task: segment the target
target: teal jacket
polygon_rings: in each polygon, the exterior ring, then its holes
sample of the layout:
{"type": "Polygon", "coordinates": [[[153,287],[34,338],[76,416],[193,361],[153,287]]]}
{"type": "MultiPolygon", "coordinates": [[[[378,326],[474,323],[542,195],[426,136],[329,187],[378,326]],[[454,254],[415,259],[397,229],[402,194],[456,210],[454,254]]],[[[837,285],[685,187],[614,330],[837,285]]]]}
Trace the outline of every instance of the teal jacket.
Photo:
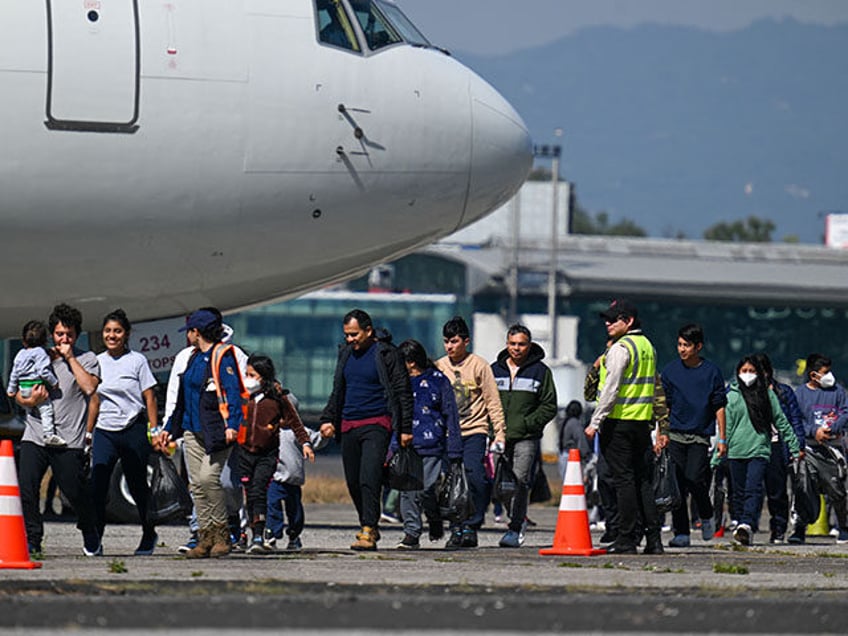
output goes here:
{"type": "MultiPolygon", "coordinates": [[[[751,422],[745,402],[737,383],[733,382],[730,387],[728,394],[728,402],[726,408],[726,425],[727,459],[747,459],[760,458],[769,459],[771,452],[771,432],[765,433],[758,433],[751,422]]],[[[788,444],[793,457],[799,455],[800,449],[797,437],[782,410],[778,399],[774,392],[769,389],[768,394],[774,419],[774,424],[782,441],[788,444]]]]}
{"type": "Polygon", "coordinates": [[[516,441],[530,439],[540,439],[547,423],[555,418],[557,411],[557,394],[551,370],[542,361],[546,354],[537,343],[532,343],[527,360],[518,370],[514,379],[511,378],[507,362],[508,354],[505,348],[498,356],[498,360],[491,365],[503,407],[506,426],[506,441],[516,441]]]}

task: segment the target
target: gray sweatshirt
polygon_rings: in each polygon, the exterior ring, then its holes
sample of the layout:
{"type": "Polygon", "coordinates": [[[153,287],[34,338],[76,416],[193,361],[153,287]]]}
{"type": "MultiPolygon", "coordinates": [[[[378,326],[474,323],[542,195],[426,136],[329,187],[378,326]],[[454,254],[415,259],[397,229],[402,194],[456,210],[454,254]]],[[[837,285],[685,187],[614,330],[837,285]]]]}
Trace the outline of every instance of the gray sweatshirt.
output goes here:
{"type": "MultiPolygon", "coordinates": [[[[277,469],[273,476],[273,480],[282,483],[299,486],[305,484],[305,463],[301,447],[297,442],[293,431],[287,428],[279,431],[280,440],[277,469]]],[[[330,438],[322,438],[318,431],[305,427],[310,437],[310,442],[314,451],[318,451],[329,443],[330,438]]]]}

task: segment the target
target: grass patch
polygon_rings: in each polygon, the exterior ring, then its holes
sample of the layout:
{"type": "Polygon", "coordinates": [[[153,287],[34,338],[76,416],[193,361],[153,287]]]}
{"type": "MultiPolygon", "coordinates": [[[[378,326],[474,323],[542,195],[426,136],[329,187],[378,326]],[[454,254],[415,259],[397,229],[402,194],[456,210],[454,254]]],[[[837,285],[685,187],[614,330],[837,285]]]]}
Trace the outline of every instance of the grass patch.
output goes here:
{"type": "Polygon", "coordinates": [[[712,570],[716,573],[730,574],[745,575],[749,574],[749,570],[746,566],[727,563],[715,563],[712,570]]]}
{"type": "Polygon", "coordinates": [[[562,562],[558,564],[558,567],[569,568],[580,568],[584,567],[582,564],[570,562],[562,562]]]}
{"type": "Polygon", "coordinates": [[[825,578],[832,578],[836,575],[835,574],[834,572],[827,571],[822,573],[825,578]]]}
{"type": "Polygon", "coordinates": [[[123,560],[117,559],[112,559],[108,566],[108,571],[111,573],[119,574],[128,572],[128,569],[125,564],[123,560]]]}
{"type": "Polygon", "coordinates": [[[822,558],[839,559],[848,559],[848,554],[842,553],[836,553],[818,552],[814,556],[822,558]]]}
{"type": "Polygon", "coordinates": [[[204,572],[202,571],[192,571],[191,573],[191,577],[200,577],[204,575],[204,572]]]}
{"type": "Polygon", "coordinates": [[[302,499],[303,503],[316,503],[320,504],[337,503],[351,503],[349,493],[344,479],[321,475],[310,475],[307,479],[302,491],[302,499]]]}

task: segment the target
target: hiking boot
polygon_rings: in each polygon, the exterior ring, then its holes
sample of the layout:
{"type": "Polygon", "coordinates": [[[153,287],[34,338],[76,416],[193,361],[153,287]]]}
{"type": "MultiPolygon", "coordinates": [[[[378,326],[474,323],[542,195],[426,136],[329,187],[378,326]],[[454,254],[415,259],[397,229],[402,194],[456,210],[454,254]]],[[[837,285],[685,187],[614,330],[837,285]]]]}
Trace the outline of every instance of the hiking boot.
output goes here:
{"type": "Polygon", "coordinates": [[[750,525],[740,522],[734,531],[733,538],[743,546],[750,546],[752,543],[752,534],[750,525]]]}
{"type": "Polygon", "coordinates": [[[178,547],[177,551],[182,554],[185,554],[196,547],[197,547],[199,541],[197,532],[192,532],[189,539],[183,544],[178,547]]]}
{"type": "Polygon", "coordinates": [[[508,530],[499,541],[499,546],[506,548],[519,548],[524,542],[523,538],[520,533],[513,530],[508,530]]]}
{"type": "Polygon", "coordinates": [[[185,552],[185,557],[189,559],[202,558],[209,558],[211,549],[214,543],[214,537],[213,537],[210,529],[201,528],[198,532],[198,538],[197,545],[185,552]]]}
{"type": "Polygon", "coordinates": [[[356,541],[349,547],[353,550],[358,551],[373,551],[377,549],[377,537],[374,529],[368,526],[363,526],[360,532],[356,534],[356,541]]]}
{"type": "Polygon", "coordinates": [[[420,548],[419,538],[405,533],[403,539],[396,545],[397,549],[404,550],[416,550],[420,548]]]}
{"type": "Polygon", "coordinates": [[[669,542],[669,547],[681,548],[685,548],[690,546],[690,535],[676,534],[669,542]]]}
{"type": "Polygon", "coordinates": [[[467,527],[462,529],[461,546],[463,548],[473,548],[478,547],[478,539],[476,530],[469,527],[467,527]]]}
{"type": "Polygon", "coordinates": [[[233,546],[229,529],[226,524],[219,524],[213,527],[210,531],[212,542],[209,552],[209,556],[215,558],[226,556],[232,552],[233,546]]]}
{"type": "Polygon", "coordinates": [[[715,521],[711,518],[701,520],[701,527],[702,539],[705,541],[710,541],[714,537],[715,533],[715,521]]]}
{"type": "Polygon", "coordinates": [[[154,552],[158,538],[157,533],[153,530],[145,530],[138,546],[134,553],[135,556],[151,556],[154,552]]]}

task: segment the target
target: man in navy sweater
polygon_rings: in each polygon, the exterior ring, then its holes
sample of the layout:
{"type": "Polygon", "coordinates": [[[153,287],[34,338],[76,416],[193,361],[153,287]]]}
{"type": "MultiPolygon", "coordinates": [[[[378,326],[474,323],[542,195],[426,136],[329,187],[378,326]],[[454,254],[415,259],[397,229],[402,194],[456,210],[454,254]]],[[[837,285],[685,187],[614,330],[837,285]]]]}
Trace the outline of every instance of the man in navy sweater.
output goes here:
{"type": "Polygon", "coordinates": [[[710,436],[714,434],[717,420],[719,429],[718,448],[725,446],[725,408],[727,401],[724,381],[721,373],[716,365],[700,356],[704,343],[703,329],[698,324],[687,324],[679,329],[677,347],[679,359],[667,365],[661,375],[670,414],[670,434],[669,451],[676,468],[676,474],[683,502],[672,514],[674,536],[668,544],[672,547],[688,547],[690,543],[690,524],[687,494],[693,495],[701,521],[703,540],[711,540],[715,530],[712,504],[709,494],[710,483],[709,454],[710,436]]]}

